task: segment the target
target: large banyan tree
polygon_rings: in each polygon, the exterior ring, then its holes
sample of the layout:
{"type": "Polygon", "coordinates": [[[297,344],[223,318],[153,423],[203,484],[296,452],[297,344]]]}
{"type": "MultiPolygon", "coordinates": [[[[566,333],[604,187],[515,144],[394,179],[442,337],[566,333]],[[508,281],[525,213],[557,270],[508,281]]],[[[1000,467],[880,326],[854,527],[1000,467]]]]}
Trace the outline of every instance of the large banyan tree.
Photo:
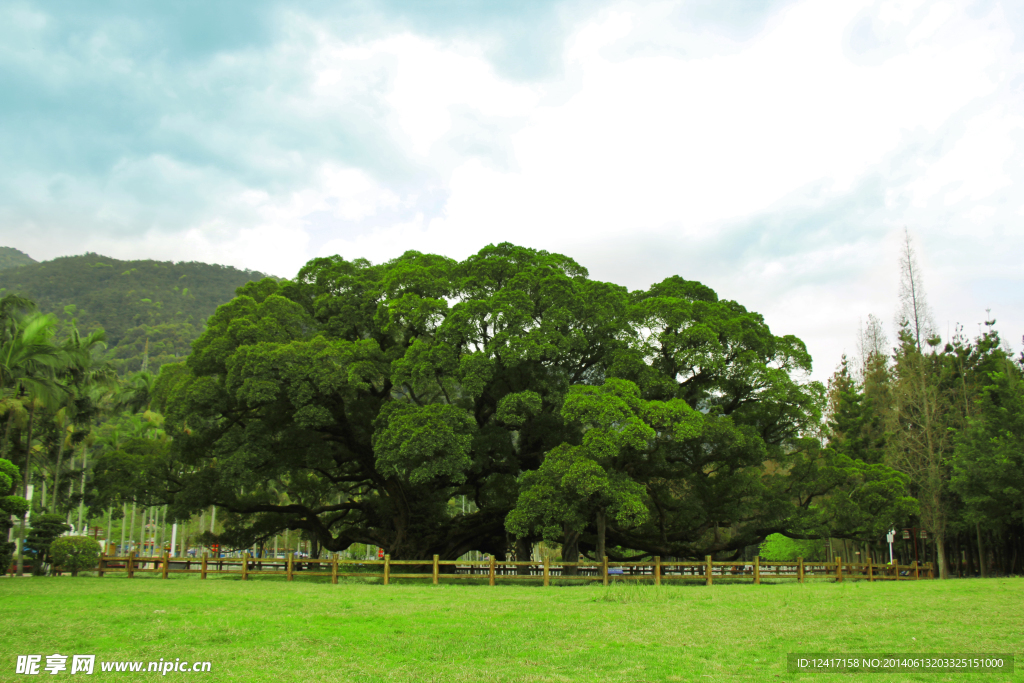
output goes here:
{"type": "Polygon", "coordinates": [[[179,518],[214,504],[228,523],[224,539],[242,547],[286,530],[301,530],[320,547],[337,552],[356,542],[381,546],[395,558],[456,558],[473,549],[503,557],[516,545],[545,538],[563,544],[563,558],[577,553],[691,557],[735,553],[771,533],[812,534],[838,516],[877,516],[891,505],[894,480],[818,445],[823,386],[806,380],[812,361],[799,338],[773,335],[761,316],[697,283],[674,276],[641,292],[589,279],[586,269],[564,256],[501,243],[462,261],[412,251],[383,265],[337,257],[314,259],[291,281],[250,282],[212,316],[186,364],[163,374],[168,432],[174,437],[169,458],[151,471],[179,518]],[[468,510],[450,503],[466,496],[468,510]]]}

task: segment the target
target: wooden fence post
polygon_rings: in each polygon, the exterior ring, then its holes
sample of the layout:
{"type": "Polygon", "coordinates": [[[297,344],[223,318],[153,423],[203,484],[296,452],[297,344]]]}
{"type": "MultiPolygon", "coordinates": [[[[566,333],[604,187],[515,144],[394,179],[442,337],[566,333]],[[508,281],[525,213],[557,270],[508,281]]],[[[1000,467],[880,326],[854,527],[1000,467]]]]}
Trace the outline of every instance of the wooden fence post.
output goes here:
{"type": "Polygon", "coordinates": [[[803,584],[804,580],[804,563],[802,557],[798,557],[797,563],[798,582],[803,584]]]}
{"type": "Polygon", "coordinates": [[[129,554],[127,564],[128,578],[130,579],[134,577],[134,564],[135,552],[133,549],[129,554]]]}
{"type": "Polygon", "coordinates": [[[759,586],[760,582],[760,573],[759,556],[756,555],[753,560],[753,568],[754,584],[759,586]]]}
{"type": "Polygon", "coordinates": [[[660,587],[661,583],[661,557],[657,555],[654,559],[655,563],[654,571],[655,577],[655,585],[660,587]]]}
{"type": "Polygon", "coordinates": [[[608,563],[608,557],[604,556],[602,564],[602,569],[603,585],[606,586],[609,584],[608,563]]]}
{"type": "Polygon", "coordinates": [[[163,554],[162,565],[162,579],[168,579],[169,559],[169,554],[166,549],[163,554]]]}
{"type": "Polygon", "coordinates": [[[390,555],[385,553],[384,560],[384,585],[389,585],[390,579],[390,555]]]}
{"type": "Polygon", "coordinates": [[[97,573],[99,578],[102,578],[104,574],[105,558],[105,554],[101,552],[99,560],[98,569],[97,573]]]}
{"type": "Polygon", "coordinates": [[[707,554],[706,559],[706,566],[705,570],[706,578],[706,585],[711,587],[712,583],[712,575],[713,571],[712,556],[707,554]]]}
{"type": "Polygon", "coordinates": [[[496,586],[495,577],[496,570],[495,565],[495,558],[492,554],[490,558],[489,571],[489,586],[496,586]]]}
{"type": "Polygon", "coordinates": [[[893,566],[895,570],[895,581],[897,581],[898,582],[900,578],[900,574],[898,561],[897,560],[893,566]]]}
{"type": "Polygon", "coordinates": [[[249,555],[247,551],[243,552],[242,561],[242,580],[244,581],[248,580],[248,565],[249,555]]]}
{"type": "Polygon", "coordinates": [[[919,570],[918,561],[914,560],[912,565],[914,573],[914,576],[915,580],[919,580],[920,576],[919,575],[919,570]]]}
{"type": "Polygon", "coordinates": [[[202,560],[201,569],[201,579],[207,579],[208,557],[208,552],[204,551],[202,560]]]}
{"type": "Polygon", "coordinates": [[[550,585],[549,576],[549,557],[545,555],[543,562],[543,585],[546,587],[550,585]]]}
{"type": "Polygon", "coordinates": [[[868,578],[869,582],[874,582],[873,571],[873,564],[871,556],[869,554],[868,558],[867,567],[868,578]]]}
{"type": "Polygon", "coordinates": [[[333,557],[332,564],[332,584],[338,584],[338,557],[336,552],[333,557]]]}
{"type": "Polygon", "coordinates": [[[290,551],[287,557],[287,581],[293,581],[294,563],[294,552],[290,551]]]}
{"type": "Polygon", "coordinates": [[[928,578],[930,579],[934,579],[934,567],[932,562],[928,562],[927,564],[928,572],[928,578]]]}
{"type": "Polygon", "coordinates": [[[842,564],[842,558],[838,557],[835,557],[836,571],[836,582],[843,582],[842,564]]]}
{"type": "Polygon", "coordinates": [[[434,585],[437,585],[439,581],[439,557],[436,553],[433,557],[432,577],[434,585]]]}

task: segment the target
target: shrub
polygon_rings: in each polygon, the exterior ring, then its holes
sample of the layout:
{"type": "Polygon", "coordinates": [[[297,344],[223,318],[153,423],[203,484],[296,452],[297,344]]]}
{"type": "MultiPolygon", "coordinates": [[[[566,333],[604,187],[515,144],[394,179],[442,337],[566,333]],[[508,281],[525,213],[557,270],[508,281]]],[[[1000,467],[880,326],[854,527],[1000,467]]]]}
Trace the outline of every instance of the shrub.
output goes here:
{"type": "Polygon", "coordinates": [[[0,542],[0,573],[6,573],[11,566],[13,561],[13,553],[16,547],[16,544],[12,542],[0,542]]]}
{"type": "Polygon", "coordinates": [[[77,576],[78,571],[85,569],[91,569],[97,566],[101,548],[98,542],[88,536],[65,536],[54,541],[49,548],[51,558],[55,568],[71,572],[73,576],[77,576]]]}
{"type": "Polygon", "coordinates": [[[805,560],[817,561],[824,560],[826,554],[823,540],[803,540],[791,539],[780,534],[772,534],[766,538],[760,547],[759,552],[760,557],[768,561],[783,562],[791,562],[802,556],[805,560]]]}
{"type": "MultiPolygon", "coordinates": [[[[13,525],[10,517],[21,518],[28,509],[28,502],[20,496],[12,495],[17,488],[21,479],[19,469],[9,460],[0,458],[0,538],[5,538],[13,525]]],[[[0,573],[5,573],[11,565],[15,543],[0,542],[0,573]]]]}
{"type": "Polygon", "coordinates": [[[33,573],[39,575],[43,574],[45,564],[52,564],[49,550],[51,544],[63,534],[71,529],[70,525],[66,524],[62,515],[54,514],[33,514],[31,518],[31,529],[25,539],[26,552],[31,551],[36,555],[33,564],[33,573]]]}

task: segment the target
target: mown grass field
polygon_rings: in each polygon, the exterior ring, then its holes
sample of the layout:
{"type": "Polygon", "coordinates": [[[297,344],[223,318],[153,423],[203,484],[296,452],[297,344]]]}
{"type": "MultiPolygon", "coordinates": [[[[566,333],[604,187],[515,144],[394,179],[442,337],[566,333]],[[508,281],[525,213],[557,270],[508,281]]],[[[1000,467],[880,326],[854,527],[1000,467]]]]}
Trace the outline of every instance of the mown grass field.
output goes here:
{"type": "MultiPolygon", "coordinates": [[[[193,576],[168,580],[79,577],[0,579],[0,681],[34,679],[14,674],[18,654],[96,654],[97,672],[86,680],[244,681],[250,683],[278,681],[504,681],[724,681],[849,680],[878,681],[1024,681],[1024,579],[957,580],[890,583],[844,583],[635,586],[440,585],[406,584],[384,586],[360,582],[240,580],[232,576],[201,581],[193,576]],[[1014,674],[787,674],[786,652],[934,654],[938,653],[1007,652],[1016,654],[1017,670],[1014,674]],[[154,661],[160,658],[212,662],[211,673],[100,673],[99,661],[124,660],[154,661]]],[[[67,672],[54,676],[42,671],[45,680],[78,679],[67,672]]]]}

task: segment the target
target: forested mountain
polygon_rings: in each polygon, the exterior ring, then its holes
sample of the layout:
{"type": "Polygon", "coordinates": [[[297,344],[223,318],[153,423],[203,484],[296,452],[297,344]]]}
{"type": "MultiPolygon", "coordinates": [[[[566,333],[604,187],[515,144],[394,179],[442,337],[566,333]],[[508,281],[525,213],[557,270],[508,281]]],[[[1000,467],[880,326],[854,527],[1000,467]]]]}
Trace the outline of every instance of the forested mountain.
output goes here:
{"type": "Polygon", "coordinates": [[[9,247],[0,247],[0,270],[3,270],[23,265],[27,265],[37,263],[35,260],[19,250],[9,247]]]}
{"type": "Polygon", "coordinates": [[[144,260],[124,261],[91,253],[38,263],[16,250],[5,247],[0,256],[5,262],[20,257],[25,265],[0,271],[0,296],[15,293],[35,301],[41,311],[58,315],[65,326],[74,318],[83,334],[98,328],[106,330],[109,358],[120,373],[140,370],[147,339],[150,371],[156,371],[162,363],[187,355],[192,341],[199,335],[206,320],[219,305],[231,300],[236,289],[247,282],[264,278],[262,273],[225,266],[193,262],[179,263],[144,260]]]}

